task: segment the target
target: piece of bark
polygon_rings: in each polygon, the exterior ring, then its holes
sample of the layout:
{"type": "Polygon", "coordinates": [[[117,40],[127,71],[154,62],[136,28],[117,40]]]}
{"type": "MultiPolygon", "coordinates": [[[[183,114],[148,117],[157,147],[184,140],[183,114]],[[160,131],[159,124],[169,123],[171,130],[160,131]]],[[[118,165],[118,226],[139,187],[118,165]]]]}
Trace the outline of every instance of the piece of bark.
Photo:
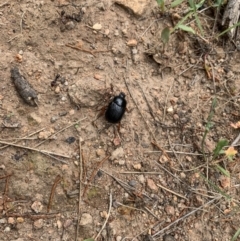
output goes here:
{"type": "MultiPolygon", "coordinates": [[[[225,9],[222,21],[222,25],[224,26],[225,24],[227,28],[229,28],[236,24],[237,24],[238,20],[239,20],[240,12],[240,0],[229,0],[225,9]]],[[[237,27],[235,27],[228,31],[229,38],[233,38],[235,35],[237,27]]]]}
{"type": "Polygon", "coordinates": [[[11,69],[11,77],[15,86],[16,89],[19,94],[26,103],[32,106],[37,106],[36,100],[38,99],[37,94],[37,93],[33,88],[28,82],[25,77],[20,74],[18,67],[17,68],[16,66],[11,69]]]}

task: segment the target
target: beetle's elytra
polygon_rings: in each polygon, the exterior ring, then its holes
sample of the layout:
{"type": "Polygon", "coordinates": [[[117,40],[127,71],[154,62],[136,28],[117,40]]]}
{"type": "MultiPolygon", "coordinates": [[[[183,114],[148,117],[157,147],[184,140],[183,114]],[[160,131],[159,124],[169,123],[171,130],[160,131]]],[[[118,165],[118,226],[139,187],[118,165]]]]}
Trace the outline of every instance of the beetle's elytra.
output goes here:
{"type": "Polygon", "coordinates": [[[111,123],[116,123],[120,122],[125,112],[127,103],[125,99],[125,95],[122,91],[118,96],[115,96],[111,102],[110,102],[106,111],[105,116],[106,120],[111,123]]]}

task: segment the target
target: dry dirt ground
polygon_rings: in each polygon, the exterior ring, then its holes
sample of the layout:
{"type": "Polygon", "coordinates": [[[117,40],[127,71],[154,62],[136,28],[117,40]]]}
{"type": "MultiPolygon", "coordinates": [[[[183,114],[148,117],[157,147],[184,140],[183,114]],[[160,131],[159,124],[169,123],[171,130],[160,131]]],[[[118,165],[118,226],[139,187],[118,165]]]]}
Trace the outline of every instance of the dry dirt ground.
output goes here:
{"type": "Polygon", "coordinates": [[[155,1],[137,1],[149,3],[143,12],[137,16],[127,8],[110,0],[57,1],[23,0],[0,1],[0,77],[1,81],[0,96],[1,131],[0,176],[0,240],[18,241],[39,240],[83,240],[89,238],[100,240],[169,240],[230,240],[240,227],[239,206],[240,167],[238,153],[232,162],[223,157],[210,158],[208,154],[212,152],[219,139],[226,138],[231,144],[238,135],[238,131],[232,128],[229,123],[239,121],[240,88],[239,71],[239,52],[225,38],[208,42],[214,22],[213,12],[202,12],[200,18],[204,27],[206,41],[185,32],[174,32],[164,50],[160,39],[162,30],[167,24],[171,26],[183,16],[184,8],[161,14],[155,1]],[[126,93],[127,111],[122,120],[120,130],[106,122],[103,116],[96,118],[113,96],[122,92],[126,93]],[[21,98],[12,81],[10,71],[16,65],[38,94],[37,106],[30,106],[21,98]],[[201,144],[208,117],[212,113],[212,126],[204,142],[205,158],[201,144]],[[230,179],[216,168],[217,164],[230,173],[230,179]],[[210,112],[214,97],[218,105],[210,112]]]}

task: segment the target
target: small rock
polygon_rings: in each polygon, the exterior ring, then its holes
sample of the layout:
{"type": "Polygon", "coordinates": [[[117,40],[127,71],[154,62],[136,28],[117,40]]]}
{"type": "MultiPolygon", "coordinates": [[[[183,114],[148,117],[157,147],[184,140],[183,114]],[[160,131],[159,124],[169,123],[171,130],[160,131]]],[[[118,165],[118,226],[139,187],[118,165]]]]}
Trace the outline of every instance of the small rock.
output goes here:
{"type": "Polygon", "coordinates": [[[114,31],[114,36],[119,36],[119,31],[117,30],[114,31]]]}
{"type": "Polygon", "coordinates": [[[125,160],[120,160],[119,159],[118,164],[122,166],[125,165],[125,160]]]}
{"type": "Polygon", "coordinates": [[[44,223],[43,220],[44,219],[39,219],[35,221],[34,224],[33,224],[36,229],[41,229],[42,228],[44,223]]]}
{"type": "Polygon", "coordinates": [[[171,106],[167,108],[167,112],[169,113],[173,113],[173,107],[171,106]]]}
{"type": "Polygon", "coordinates": [[[102,29],[102,25],[99,23],[95,23],[97,24],[94,24],[92,28],[95,30],[101,30],[102,29]]]}
{"type": "Polygon", "coordinates": [[[105,11],[105,7],[103,2],[98,2],[100,3],[96,4],[96,6],[99,10],[104,11],[105,11]]]}
{"type": "Polygon", "coordinates": [[[138,179],[141,184],[144,184],[145,183],[145,179],[144,175],[140,175],[139,174],[138,179]]]}
{"type": "Polygon", "coordinates": [[[135,170],[141,170],[141,166],[142,167],[140,163],[136,163],[138,164],[134,164],[133,167],[135,170]]]}
{"type": "Polygon", "coordinates": [[[162,155],[161,157],[160,155],[159,162],[163,164],[164,163],[168,162],[168,160],[166,156],[164,155],[162,155]]]}
{"type": "Polygon", "coordinates": [[[69,111],[69,115],[74,115],[75,114],[75,110],[73,109],[72,109],[69,111]]]}
{"type": "Polygon", "coordinates": [[[105,35],[108,36],[110,32],[109,28],[108,30],[107,28],[104,32],[105,35]]]}
{"type": "Polygon", "coordinates": [[[101,80],[102,78],[102,76],[98,74],[95,74],[94,77],[96,80],[101,80]]]}
{"type": "Polygon", "coordinates": [[[51,116],[50,122],[52,123],[56,122],[59,118],[59,116],[53,116],[52,118],[51,116]]]}
{"type": "Polygon", "coordinates": [[[62,227],[62,222],[59,220],[57,220],[57,225],[58,229],[61,229],[62,227]]]}
{"type": "Polygon", "coordinates": [[[69,144],[71,144],[75,142],[76,140],[76,138],[74,137],[69,137],[64,141],[67,142],[69,144]]]}
{"type": "Polygon", "coordinates": [[[85,226],[91,224],[92,224],[93,219],[91,215],[87,213],[83,213],[81,217],[79,225],[81,226],[85,226]]]}
{"type": "Polygon", "coordinates": [[[122,34],[125,36],[127,36],[127,29],[122,29],[122,34]]]}
{"type": "Polygon", "coordinates": [[[134,187],[136,187],[137,183],[135,180],[131,180],[127,183],[131,186],[134,187]]]}
{"type": "Polygon", "coordinates": [[[68,219],[64,222],[63,226],[65,229],[71,226],[73,222],[72,219],[68,219]]]}
{"type": "Polygon", "coordinates": [[[133,13],[137,15],[138,16],[140,16],[147,12],[147,11],[150,7],[152,1],[150,0],[138,1],[140,0],[130,0],[132,1],[126,0],[115,0],[116,3],[123,6],[124,7],[129,9],[133,11],[133,13]]]}
{"type": "Polygon", "coordinates": [[[138,50],[135,48],[132,49],[132,54],[135,55],[138,53],[138,50]]]}
{"type": "Polygon", "coordinates": [[[6,228],[5,226],[4,232],[10,232],[11,228],[7,226],[6,228]]]}
{"type": "Polygon", "coordinates": [[[5,218],[1,218],[0,220],[0,224],[2,224],[7,223],[7,219],[5,218]]]}
{"type": "Polygon", "coordinates": [[[127,46],[133,47],[137,46],[138,43],[136,39],[132,39],[127,42],[127,46]]]}
{"type": "Polygon", "coordinates": [[[121,241],[122,239],[122,237],[121,236],[117,236],[116,239],[116,241],[121,241]]]}
{"type": "Polygon", "coordinates": [[[184,179],[186,178],[186,174],[182,172],[181,171],[180,176],[183,180],[184,179]]]}
{"type": "Polygon", "coordinates": [[[98,157],[102,157],[105,156],[105,151],[102,149],[100,148],[96,150],[96,154],[98,157]]]}
{"type": "Polygon", "coordinates": [[[163,236],[163,241],[175,241],[175,238],[172,236],[167,234],[163,236]]]}
{"type": "Polygon", "coordinates": [[[165,208],[166,213],[169,215],[174,215],[175,214],[175,210],[173,206],[167,205],[165,208]]]}
{"type": "Polygon", "coordinates": [[[122,147],[118,147],[120,148],[115,149],[111,154],[110,160],[115,160],[120,158],[124,156],[124,151],[122,147]]]}
{"type": "Polygon", "coordinates": [[[108,215],[106,211],[102,211],[100,214],[102,218],[107,219],[108,215]]]}
{"type": "Polygon", "coordinates": [[[15,219],[13,217],[9,217],[8,220],[9,225],[10,224],[14,224],[15,223],[15,219]]]}
{"type": "Polygon", "coordinates": [[[18,223],[23,223],[24,222],[24,218],[23,217],[19,217],[16,219],[18,223]]]}
{"type": "Polygon", "coordinates": [[[149,187],[152,191],[157,192],[158,190],[158,188],[155,183],[152,179],[147,179],[147,183],[148,189],[149,187]]]}
{"type": "Polygon", "coordinates": [[[38,201],[35,201],[32,205],[31,207],[35,213],[38,213],[42,211],[43,207],[42,203],[38,201]]]}
{"type": "Polygon", "coordinates": [[[74,29],[76,25],[75,24],[73,21],[68,21],[70,22],[67,22],[65,26],[67,30],[71,30],[74,29]]]}
{"type": "Polygon", "coordinates": [[[37,117],[37,114],[33,112],[30,114],[30,118],[36,122],[37,123],[39,124],[43,121],[42,120],[38,115],[37,117]]]}
{"type": "Polygon", "coordinates": [[[60,93],[61,89],[60,91],[60,86],[57,86],[54,91],[55,91],[56,94],[60,93]]]}

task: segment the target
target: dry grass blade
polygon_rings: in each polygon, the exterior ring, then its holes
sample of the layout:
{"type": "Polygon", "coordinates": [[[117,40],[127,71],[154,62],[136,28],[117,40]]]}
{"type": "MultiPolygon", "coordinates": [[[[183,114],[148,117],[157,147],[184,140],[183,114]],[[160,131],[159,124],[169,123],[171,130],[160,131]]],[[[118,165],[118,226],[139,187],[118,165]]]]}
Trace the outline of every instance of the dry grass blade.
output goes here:
{"type": "Polygon", "coordinates": [[[95,240],[97,240],[97,238],[98,238],[105,227],[109,218],[112,206],[112,193],[110,190],[109,201],[109,208],[107,216],[105,221],[101,229],[97,235],[96,234],[95,240]]]}
{"type": "Polygon", "coordinates": [[[156,185],[163,189],[181,198],[188,200],[186,197],[171,190],[159,184],[156,185]]]}
{"type": "Polygon", "coordinates": [[[79,233],[80,214],[81,214],[81,197],[82,193],[81,195],[82,185],[81,187],[82,179],[82,171],[83,173],[82,166],[82,154],[81,141],[79,136],[79,188],[78,205],[78,214],[76,230],[75,241],[79,240],[78,239],[79,233]]]}
{"type": "MultiPolygon", "coordinates": [[[[170,228],[174,225],[181,221],[182,220],[183,220],[192,215],[206,206],[216,201],[216,200],[220,200],[218,199],[222,198],[222,195],[221,197],[217,197],[210,201],[206,203],[192,211],[180,218],[176,220],[164,228],[160,230],[152,236],[154,238],[165,231],[170,228]]],[[[155,240],[157,240],[156,238],[155,240]]]]}

